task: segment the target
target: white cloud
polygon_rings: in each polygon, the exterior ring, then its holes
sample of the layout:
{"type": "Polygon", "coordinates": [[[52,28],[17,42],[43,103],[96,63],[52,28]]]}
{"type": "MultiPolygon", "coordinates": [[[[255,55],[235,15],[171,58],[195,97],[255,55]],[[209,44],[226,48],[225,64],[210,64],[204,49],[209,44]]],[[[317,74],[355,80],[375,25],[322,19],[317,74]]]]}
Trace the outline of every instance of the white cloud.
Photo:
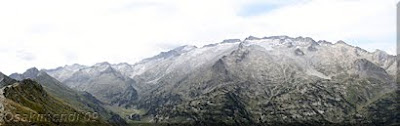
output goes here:
{"type": "Polygon", "coordinates": [[[394,52],[395,18],[396,0],[367,0],[359,1],[337,0],[289,1],[271,0],[267,1],[251,0],[222,0],[218,1],[208,0],[197,1],[175,0],[171,1],[153,0],[137,0],[133,1],[125,0],[116,1],[106,0],[88,0],[84,1],[78,0],[59,1],[47,0],[34,1],[28,0],[14,0],[12,1],[0,1],[0,57],[3,61],[0,66],[0,71],[9,74],[13,72],[22,72],[26,69],[33,66],[40,68],[52,68],[66,64],[79,63],[89,65],[103,61],[108,61],[113,63],[124,62],[134,63],[139,60],[180,45],[190,44],[199,46],[220,41],[229,38],[244,38],[251,35],[260,37],[274,35],[305,36],[332,41],[345,40],[364,48],[371,50],[375,47],[386,51],[394,52]],[[270,4],[275,7],[266,12],[260,12],[256,15],[246,16],[238,14],[250,4],[270,4]],[[393,43],[393,49],[385,46],[393,43]]]}

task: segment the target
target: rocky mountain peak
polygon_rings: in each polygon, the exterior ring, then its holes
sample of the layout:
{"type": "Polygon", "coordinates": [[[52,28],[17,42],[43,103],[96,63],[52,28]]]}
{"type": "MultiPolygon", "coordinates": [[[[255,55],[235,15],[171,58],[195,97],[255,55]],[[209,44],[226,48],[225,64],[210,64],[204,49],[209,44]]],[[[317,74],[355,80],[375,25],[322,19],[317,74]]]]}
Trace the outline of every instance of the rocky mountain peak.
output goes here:
{"type": "Polygon", "coordinates": [[[125,62],[121,63],[116,64],[116,66],[129,66],[131,65],[125,62]]]}
{"type": "Polygon", "coordinates": [[[281,40],[290,39],[294,39],[288,36],[283,35],[281,36],[275,36],[265,37],[262,39],[283,39],[281,40]]]}
{"type": "Polygon", "coordinates": [[[320,40],[316,42],[319,44],[324,45],[332,45],[332,43],[325,40],[320,40]]]}
{"type": "Polygon", "coordinates": [[[71,69],[72,70],[76,69],[80,69],[86,67],[86,66],[75,63],[76,64],[69,65],[65,65],[64,68],[71,69]]]}
{"type": "Polygon", "coordinates": [[[300,37],[294,38],[294,40],[299,41],[309,42],[316,43],[316,41],[310,37],[305,37],[305,38],[301,36],[298,36],[300,37]]]}
{"type": "Polygon", "coordinates": [[[27,76],[31,75],[36,76],[39,72],[39,70],[35,67],[28,69],[27,71],[23,73],[26,77],[27,76]]]}
{"type": "Polygon", "coordinates": [[[182,46],[178,47],[166,52],[162,52],[159,54],[153,57],[142,60],[141,62],[144,62],[156,59],[166,59],[172,57],[181,55],[183,53],[188,52],[192,50],[197,48],[196,46],[190,45],[184,45],[186,46],[182,46]]]}
{"type": "Polygon", "coordinates": [[[282,42],[306,42],[318,44],[315,40],[310,37],[303,37],[301,36],[294,38],[287,36],[272,36],[260,38],[255,37],[251,36],[245,39],[246,40],[280,40],[282,42]]]}
{"type": "Polygon", "coordinates": [[[261,39],[253,36],[250,36],[246,38],[245,41],[248,40],[259,40],[261,39]]]}
{"type": "Polygon", "coordinates": [[[232,43],[241,42],[241,40],[239,39],[226,39],[221,42],[222,43],[232,43]]]}
{"type": "Polygon", "coordinates": [[[99,62],[101,63],[96,63],[96,64],[89,68],[85,68],[80,70],[85,71],[91,74],[91,75],[95,75],[100,73],[98,72],[103,73],[115,73],[116,71],[113,67],[113,65],[108,62],[99,62]]]}
{"type": "Polygon", "coordinates": [[[378,49],[373,52],[374,57],[378,59],[379,61],[383,61],[389,58],[391,55],[390,55],[384,51],[378,49]]]}
{"type": "Polygon", "coordinates": [[[190,51],[197,48],[196,46],[190,45],[183,45],[185,46],[181,46],[174,49],[173,50],[179,53],[182,53],[190,51]]]}
{"type": "Polygon", "coordinates": [[[388,54],[384,51],[377,49],[372,53],[380,55],[386,55],[388,54]]]}
{"type": "Polygon", "coordinates": [[[21,80],[29,78],[34,79],[32,78],[36,78],[40,71],[35,67],[31,68],[30,68],[23,73],[23,74],[14,73],[10,75],[10,77],[17,80],[21,80]]]}
{"type": "Polygon", "coordinates": [[[334,44],[346,45],[350,45],[345,42],[341,40],[338,41],[334,44]]]}
{"type": "Polygon", "coordinates": [[[99,66],[97,67],[102,66],[110,66],[112,65],[108,62],[99,62],[101,63],[97,63],[93,66],[99,66]]]}
{"type": "Polygon", "coordinates": [[[302,47],[309,48],[307,49],[311,51],[315,51],[317,50],[316,46],[320,44],[311,38],[309,37],[302,37],[302,36],[294,38],[287,36],[276,36],[264,37],[260,39],[253,39],[256,38],[251,36],[250,39],[247,39],[240,44],[239,47],[253,45],[257,45],[262,47],[266,49],[267,50],[274,50],[274,48],[278,48],[285,47],[289,48],[296,47],[294,48],[302,47]]]}

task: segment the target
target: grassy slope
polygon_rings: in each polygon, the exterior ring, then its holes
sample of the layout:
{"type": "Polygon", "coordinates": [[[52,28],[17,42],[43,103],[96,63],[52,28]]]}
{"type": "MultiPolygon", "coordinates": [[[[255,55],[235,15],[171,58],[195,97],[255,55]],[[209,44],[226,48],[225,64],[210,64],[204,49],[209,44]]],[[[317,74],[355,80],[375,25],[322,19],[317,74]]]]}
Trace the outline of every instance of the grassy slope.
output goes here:
{"type": "MultiPolygon", "coordinates": [[[[72,107],[64,102],[50,95],[45,91],[43,89],[39,84],[34,81],[30,80],[23,80],[22,82],[16,83],[11,86],[4,89],[4,95],[8,100],[8,106],[5,107],[14,114],[18,114],[16,113],[23,114],[36,113],[45,114],[64,114],[73,113],[82,114],[83,117],[85,113],[77,110],[72,107]]],[[[84,118],[81,118],[74,122],[76,123],[70,125],[99,125],[97,124],[105,125],[109,125],[106,122],[100,119],[93,118],[91,119],[93,122],[88,121],[84,118]]],[[[59,124],[59,122],[49,117],[45,117],[49,121],[42,124],[48,125],[59,124]]],[[[32,122],[27,124],[34,124],[32,122]]]]}
{"type": "Polygon", "coordinates": [[[110,111],[105,109],[100,101],[99,101],[90,94],[85,92],[79,92],[72,89],[68,87],[52,77],[45,73],[41,73],[35,78],[36,82],[37,80],[49,94],[57,98],[61,101],[69,105],[78,110],[88,112],[97,112],[103,120],[107,120],[108,122],[125,124],[125,121],[119,120],[121,118],[114,113],[110,111]],[[117,120],[114,119],[116,118],[117,120]]]}

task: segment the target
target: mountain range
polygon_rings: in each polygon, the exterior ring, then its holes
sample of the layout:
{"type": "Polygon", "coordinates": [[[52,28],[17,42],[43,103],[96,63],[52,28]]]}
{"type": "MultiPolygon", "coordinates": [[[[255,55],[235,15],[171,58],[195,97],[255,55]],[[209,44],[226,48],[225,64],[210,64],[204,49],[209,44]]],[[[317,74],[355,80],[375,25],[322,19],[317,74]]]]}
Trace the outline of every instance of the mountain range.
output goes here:
{"type": "Polygon", "coordinates": [[[249,125],[264,124],[268,125],[287,124],[320,125],[353,124],[393,125],[399,124],[399,102],[398,91],[396,83],[397,61],[396,57],[380,50],[369,52],[341,41],[334,43],[321,40],[316,41],[308,37],[301,37],[275,36],[259,38],[251,36],[243,40],[237,39],[229,39],[221,42],[200,47],[185,45],[132,64],[125,63],[115,64],[104,62],[89,66],[76,64],[50,69],[37,70],[35,67],[22,74],[13,74],[9,76],[14,79],[0,78],[0,84],[24,82],[24,79],[32,79],[42,86],[45,91],[64,102],[88,111],[96,111],[101,113],[102,119],[115,124],[134,123],[185,123],[196,124],[249,125]]]}

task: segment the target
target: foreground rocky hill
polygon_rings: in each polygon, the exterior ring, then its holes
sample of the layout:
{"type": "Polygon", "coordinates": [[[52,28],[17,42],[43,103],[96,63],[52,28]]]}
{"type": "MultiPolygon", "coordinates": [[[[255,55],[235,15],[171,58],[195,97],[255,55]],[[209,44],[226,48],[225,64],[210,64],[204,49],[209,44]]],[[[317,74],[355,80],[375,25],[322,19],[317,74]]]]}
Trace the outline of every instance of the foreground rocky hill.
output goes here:
{"type": "MultiPolygon", "coordinates": [[[[34,81],[30,79],[25,79],[21,81],[13,80],[13,83],[2,81],[1,82],[7,84],[0,88],[0,110],[1,114],[0,123],[2,125],[110,125],[112,124],[107,122],[92,112],[92,113],[71,107],[68,103],[62,101],[46,92],[41,85],[34,81]]],[[[12,81],[12,79],[5,76],[2,77],[12,81]]]]}
{"type": "Polygon", "coordinates": [[[256,124],[296,124],[317,125],[332,124],[379,124],[386,125],[399,123],[397,88],[395,81],[397,68],[396,57],[381,51],[369,52],[341,41],[334,43],[323,41],[316,41],[311,38],[280,36],[275,36],[260,38],[250,36],[243,41],[235,39],[227,40],[220,43],[212,44],[200,48],[193,46],[183,46],[144,60],[132,65],[124,63],[118,64],[99,63],[93,66],[73,65],[45,71],[71,88],[87,91],[108,105],[115,105],[131,111],[127,112],[117,112],[127,120],[131,119],[135,122],[160,123],[191,123],[206,124],[213,123],[233,125],[256,124]]]}
{"type": "MultiPolygon", "coordinates": [[[[42,93],[44,93],[50,97],[52,97],[63,104],[77,110],[84,112],[96,113],[99,120],[104,120],[103,124],[107,122],[111,124],[125,124],[125,121],[121,117],[114,113],[108,110],[103,107],[103,103],[95,98],[90,94],[86,92],[82,92],[76,91],[68,87],[57,80],[53,78],[43,71],[39,71],[39,70],[35,68],[31,68],[22,74],[17,74],[15,73],[9,76],[11,80],[16,79],[14,82],[21,81],[28,79],[35,80],[29,83],[34,83],[39,85],[38,87],[42,93]]],[[[49,104],[49,106],[54,104],[52,99],[43,99],[43,101],[34,101],[40,104],[49,104]]],[[[36,107],[29,104],[29,105],[24,106],[29,108],[36,107]]],[[[24,89],[24,87],[20,88],[26,90],[32,90],[30,89],[24,89]]],[[[36,92],[25,92],[28,93],[38,93],[36,92]]],[[[12,84],[11,82],[7,84],[12,84]]],[[[62,112],[61,110],[57,112],[62,112]]],[[[48,108],[43,108],[46,109],[48,108]]]]}

